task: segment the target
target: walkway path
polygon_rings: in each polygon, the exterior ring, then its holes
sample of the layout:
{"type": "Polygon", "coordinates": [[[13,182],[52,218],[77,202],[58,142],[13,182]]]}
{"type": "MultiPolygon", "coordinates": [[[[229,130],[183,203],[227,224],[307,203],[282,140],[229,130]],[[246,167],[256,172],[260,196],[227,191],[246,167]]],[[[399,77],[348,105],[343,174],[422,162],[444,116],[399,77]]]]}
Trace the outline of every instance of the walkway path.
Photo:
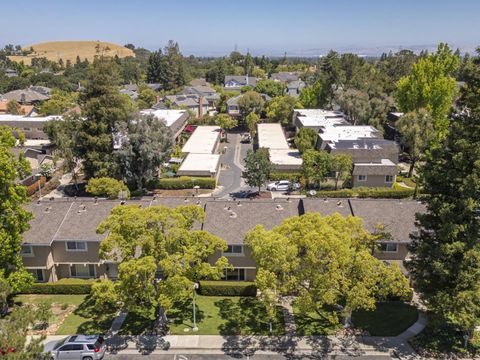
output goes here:
{"type": "MultiPolygon", "coordinates": [[[[395,337],[347,336],[311,336],[305,337],[293,336],[288,333],[284,336],[232,336],[198,335],[171,335],[163,337],[147,336],[122,337],[116,334],[115,338],[123,340],[124,347],[118,353],[125,354],[138,354],[140,349],[145,350],[145,344],[149,344],[147,353],[159,354],[211,353],[238,354],[250,353],[265,354],[315,354],[321,356],[328,355],[347,355],[351,356],[368,355],[394,355],[400,359],[421,359],[408,343],[408,339],[420,333],[425,327],[427,320],[424,314],[420,313],[418,321],[401,334],[395,337]],[[168,344],[168,351],[163,348],[164,344],[168,344]]],[[[121,325],[123,314],[119,315],[112,326],[111,332],[117,331],[121,325]]],[[[295,323],[287,319],[287,332],[294,332],[295,323]]],[[[62,336],[49,336],[44,342],[58,341],[62,336]]]]}
{"type": "Polygon", "coordinates": [[[285,326],[286,335],[292,337],[297,335],[296,328],[295,317],[293,311],[292,302],[292,298],[290,297],[284,297],[282,300],[282,308],[284,316],[285,326]]]}

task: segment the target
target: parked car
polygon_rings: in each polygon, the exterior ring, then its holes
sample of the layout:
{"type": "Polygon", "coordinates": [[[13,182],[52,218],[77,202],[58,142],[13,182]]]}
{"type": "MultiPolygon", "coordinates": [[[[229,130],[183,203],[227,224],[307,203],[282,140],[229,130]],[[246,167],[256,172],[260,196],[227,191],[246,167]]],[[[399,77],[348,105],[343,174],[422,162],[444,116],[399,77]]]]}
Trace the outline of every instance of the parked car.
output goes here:
{"type": "Polygon", "coordinates": [[[241,142],[244,143],[250,143],[252,140],[251,135],[247,133],[246,133],[242,135],[241,142]]]}
{"type": "Polygon", "coordinates": [[[52,360],[62,360],[66,359],[85,360],[99,360],[103,358],[106,351],[106,345],[103,337],[98,335],[73,335],[67,337],[62,340],[52,344],[52,345],[47,344],[45,347],[45,352],[50,352],[52,360]],[[53,345],[51,349],[48,348],[53,345]]]}
{"type": "Polygon", "coordinates": [[[282,180],[274,182],[268,184],[267,186],[267,190],[270,191],[280,191],[297,190],[300,188],[300,184],[296,183],[291,183],[290,181],[286,180],[282,180]]]}

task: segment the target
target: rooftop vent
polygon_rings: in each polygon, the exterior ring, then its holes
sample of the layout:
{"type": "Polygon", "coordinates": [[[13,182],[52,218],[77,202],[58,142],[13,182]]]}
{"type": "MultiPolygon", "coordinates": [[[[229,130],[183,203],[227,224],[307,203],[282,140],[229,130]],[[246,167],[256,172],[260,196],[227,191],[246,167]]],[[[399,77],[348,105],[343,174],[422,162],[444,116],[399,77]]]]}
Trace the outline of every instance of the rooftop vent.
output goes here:
{"type": "Polygon", "coordinates": [[[276,210],[279,211],[280,211],[284,210],[283,206],[281,204],[277,204],[276,206],[276,210]]]}
{"type": "Polygon", "coordinates": [[[342,208],[343,206],[342,201],[338,201],[337,204],[338,207],[342,208]]]}
{"type": "Polygon", "coordinates": [[[232,218],[237,218],[237,214],[233,211],[230,211],[230,213],[229,217],[232,218]]]}
{"type": "Polygon", "coordinates": [[[49,198],[50,201],[54,201],[54,197],[53,196],[49,198]]]}
{"type": "Polygon", "coordinates": [[[323,199],[324,203],[328,203],[328,198],[325,198],[323,199]]]}
{"type": "Polygon", "coordinates": [[[186,197],[185,196],[184,201],[185,203],[189,202],[188,198],[186,197]]]}
{"type": "Polygon", "coordinates": [[[125,205],[126,203],[126,201],[122,200],[120,203],[120,205],[125,205]]]}
{"type": "Polygon", "coordinates": [[[45,213],[49,213],[50,211],[50,207],[46,207],[44,211],[45,213]]]}
{"type": "Polygon", "coordinates": [[[242,206],[241,202],[239,201],[238,200],[237,205],[238,207],[242,206]]]}
{"type": "Polygon", "coordinates": [[[41,205],[41,202],[39,198],[36,203],[37,205],[41,205]]]}
{"type": "Polygon", "coordinates": [[[94,205],[98,205],[98,199],[96,196],[94,200],[94,205]]]}

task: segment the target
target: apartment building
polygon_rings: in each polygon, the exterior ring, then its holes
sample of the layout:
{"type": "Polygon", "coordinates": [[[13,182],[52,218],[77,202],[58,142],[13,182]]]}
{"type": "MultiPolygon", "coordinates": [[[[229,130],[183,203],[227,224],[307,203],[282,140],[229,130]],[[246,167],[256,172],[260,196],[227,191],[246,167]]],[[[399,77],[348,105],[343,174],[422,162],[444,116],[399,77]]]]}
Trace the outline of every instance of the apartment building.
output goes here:
{"type": "MultiPolygon", "coordinates": [[[[126,203],[145,207],[159,205],[173,207],[181,205],[192,204],[203,207],[206,214],[203,224],[194,224],[196,229],[203,229],[226,240],[228,248],[225,252],[212,255],[210,261],[214,262],[220,256],[225,255],[233,266],[232,270],[225,270],[225,280],[255,280],[256,266],[249,249],[244,243],[245,234],[258,224],[270,229],[281,224],[283,220],[295,216],[301,216],[308,212],[317,212],[323,215],[338,213],[344,216],[358,216],[364,219],[365,227],[370,231],[375,231],[376,224],[383,224],[385,229],[391,236],[381,241],[375,255],[380,259],[401,264],[408,256],[409,234],[415,231],[415,213],[425,211],[425,206],[420,202],[409,200],[329,199],[290,199],[229,201],[200,198],[145,198],[141,200],[130,200],[126,203]]],[[[58,199],[31,203],[26,208],[34,214],[34,218],[30,223],[30,228],[24,235],[22,254],[25,266],[39,282],[56,281],[62,278],[117,278],[117,264],[100,259],[99,254],[100,243],[105,238],[105,234],[97,234],[96,229],[102,220],[106,218],[114,207],[123,204],[119,201],[90,199],[58,199]]]]}

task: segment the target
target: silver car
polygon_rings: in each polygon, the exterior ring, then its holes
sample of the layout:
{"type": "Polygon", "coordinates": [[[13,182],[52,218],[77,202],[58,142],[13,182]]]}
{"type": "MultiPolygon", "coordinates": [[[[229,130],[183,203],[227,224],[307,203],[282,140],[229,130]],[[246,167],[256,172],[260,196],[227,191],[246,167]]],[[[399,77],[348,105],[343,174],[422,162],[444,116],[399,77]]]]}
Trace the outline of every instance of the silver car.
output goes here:
{"type": "Polygon", "coordinates": [[[102,336],[94,335],[72,335],[54,344],[52,349],[48,349],[48,344],[46,345],[45,350],[46,352],[50,352],[52,360],[98,360],[103,358],[106,351],[106,345],[102,336]]]}
{"type": "Polygon", "coordinates": [[[283,180],[279,181],[273,182],[267,185],[267,190],[270,191],[280,191],[297,190],[300,188],[300,184],[296,183],[290,183],[290,181],[286,180],[283,180]]]}

